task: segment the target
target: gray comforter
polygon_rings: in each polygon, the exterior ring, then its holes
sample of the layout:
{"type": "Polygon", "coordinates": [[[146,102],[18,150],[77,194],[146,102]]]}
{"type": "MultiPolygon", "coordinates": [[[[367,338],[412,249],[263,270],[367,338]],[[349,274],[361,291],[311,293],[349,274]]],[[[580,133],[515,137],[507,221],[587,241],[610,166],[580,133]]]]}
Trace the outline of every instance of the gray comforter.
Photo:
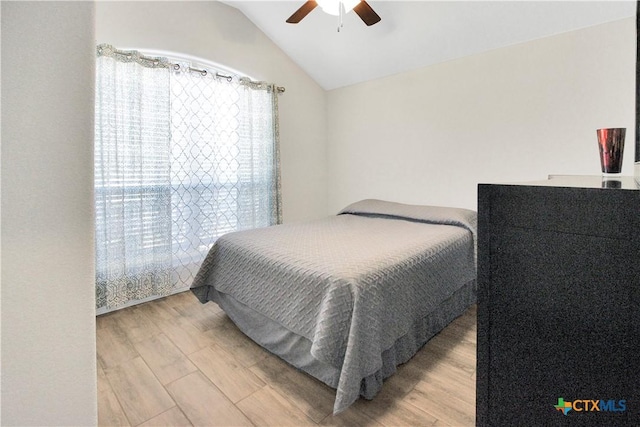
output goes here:
{"type": "Polygon", "coordinates": [[[339,215],[320,220],[290,224],[227,234],[219,239],[209,253],[195,279],[191,289],[202,303],[214,299],[212,288],[233,298],[310,341],[313,357],[338,369],[340,373],[337,384],[330,384],[337,389],[334,411],[339,413],[359,398],[362,379],[377,372],[382,366],[382,353],[460,288],[476,278],[475,257],[476,213],[463,209],[407,205],[375,200],[364,200],[346,207],[339,215]]]}

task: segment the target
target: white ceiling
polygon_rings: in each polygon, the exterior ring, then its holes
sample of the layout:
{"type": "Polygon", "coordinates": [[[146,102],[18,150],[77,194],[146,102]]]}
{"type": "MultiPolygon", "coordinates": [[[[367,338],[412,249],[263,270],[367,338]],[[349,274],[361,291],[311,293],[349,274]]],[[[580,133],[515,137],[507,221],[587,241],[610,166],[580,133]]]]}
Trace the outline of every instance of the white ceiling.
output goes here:
{"type": "Polygon", "coordinates": [[[224,2],[240,10],[323,88],[329,90],[510,45],[619,19],[635,16],[636,2],[632,1],[470,1],[419,1],[367,0],[382,19],[378,24],[367,27],[353,11],[345,16],[343,29],[337,33],[338,18],[324,13],[319,6],[298,24],[288,24],[284,21],[306,0],[255,1],[228,0],[224,2]]]}

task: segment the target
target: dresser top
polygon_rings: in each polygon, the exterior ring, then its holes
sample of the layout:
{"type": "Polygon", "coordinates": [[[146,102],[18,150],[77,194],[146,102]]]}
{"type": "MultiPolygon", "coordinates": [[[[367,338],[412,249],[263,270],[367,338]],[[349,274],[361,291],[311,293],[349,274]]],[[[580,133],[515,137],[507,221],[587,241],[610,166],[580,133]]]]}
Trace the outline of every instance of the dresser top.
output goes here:
{"type": "Polygon", "coordinates": [[[619,189],[628,190],[640,190],[640,177],[634,179],[634,176],[613,176],[591,175],[550,175],[548,180],[526,182],[510,183],[506,183],[503,185],[515,185],[536,186],[559,187],[592,188],[619,189]]]}

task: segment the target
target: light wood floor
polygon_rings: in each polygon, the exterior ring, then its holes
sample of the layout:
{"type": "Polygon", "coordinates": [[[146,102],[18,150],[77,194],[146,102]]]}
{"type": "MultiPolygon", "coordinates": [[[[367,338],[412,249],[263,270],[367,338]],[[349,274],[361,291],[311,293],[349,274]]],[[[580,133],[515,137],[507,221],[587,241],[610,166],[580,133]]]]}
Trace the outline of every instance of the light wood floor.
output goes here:
{"type": "Polygon", "coordinates": [[[386,381],[380,393],[371,402],[361,399],[337,417],[332,415],[334,391],[322,383],[286,364],[245,337],[214,303],[200,304],[190,291],[97,317],[97,330],[99,426],[196,426],[317,426],[473,426],[475,421],[476,306],[472,307],[434,338],[393,376],[386,381]]]}

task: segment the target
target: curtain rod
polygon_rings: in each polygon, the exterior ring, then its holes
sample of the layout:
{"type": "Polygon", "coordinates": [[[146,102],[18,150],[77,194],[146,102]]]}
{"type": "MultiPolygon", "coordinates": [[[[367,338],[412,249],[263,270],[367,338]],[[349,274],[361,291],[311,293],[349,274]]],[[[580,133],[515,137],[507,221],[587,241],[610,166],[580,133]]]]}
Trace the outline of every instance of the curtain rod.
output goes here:
{"type": "MultiPolygon", "coordinates": [[[[146,56],[137,51],[127,51],[119,50],[108,44],[102,44],[97,46],[98,55],[101,55],[105,49],[109,52],[108,53],[121,55],[130,58],[136,57],[140,60],[151,63],[155,66],[162,67],[172,67],[176,72],[183,68],[180,64],[168,62],[165,58],[152,57],[146,56]]],[[[208,75],[209,71],[205,69],[200,69],[188,66],[186,71],[198,73],[204,76],[208,75]]],[[[216,71],[215,76],[217,77],[226,79],[228,82],[232,82],[233,76],[223,74],[216,71]]],[[[247,78],[240,78],[241,83],[242,81],[253,84],[265,84],[265,82],[259,82],[253,81],[247,78]]],[[[285,93],[285,88],[283,87],[272,85],[277,93],[285,93]]]]}

